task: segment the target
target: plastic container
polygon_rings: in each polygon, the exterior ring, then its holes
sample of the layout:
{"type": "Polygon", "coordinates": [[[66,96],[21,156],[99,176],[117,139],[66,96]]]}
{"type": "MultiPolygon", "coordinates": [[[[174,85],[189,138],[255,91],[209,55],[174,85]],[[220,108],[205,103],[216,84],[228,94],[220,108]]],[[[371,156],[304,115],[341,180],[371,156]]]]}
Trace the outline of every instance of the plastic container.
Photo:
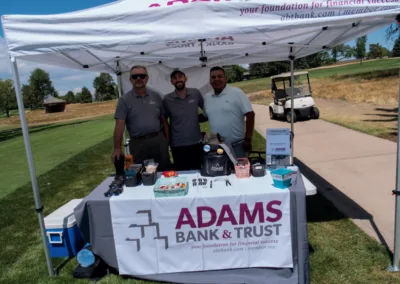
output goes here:
{"type": "Polygon", "coordinates": [[[76,258],[77,258],[77,262],[83,267],[88,267],[94,264],[96,258],[93,252],[90,244],[86,244],[83,249],[79,251],[76,258]]]}
{"type": "Polygon", "coordinates": [[[75,257],[80,249],[85,245],[85,243],[82,237],[79,229],[77,225],[74,213],[74,209],[83,199],[74,199],[72,200],[44,218],[44,223],[45,223],[47,239],[51,257],[56,258],[66,258],[75,257]]]}
{"type": "Polygon", "coordinates": [[[187,195],[188,191],[188,182],[186,177],[173,177],[171,178],[162,178],[158,179],[154,187],[154,194],[156,198],[163,197],[170,197],[183,196],[187,195]]]}
{"type": "Polygon", "coordinates": [[[275,187],[283,189],[287,188],[291,186],[291,178],[293,171],[283,168],[279,168],[281,169],[278,169],[271,171],[271,174],[274,184],[275,187]]]}
{"type": "Polygon", "coordinates": [[[143,166],[140,164],[132,164],[126,172],[125,170],[125,186],[128,187],[134,187],[140,184],[142,180],[142,176],[141,175],[143,170],[143,166]]]}
{"type": "Polygon", "coordinates": [[[147,186],[155,184],[157,179],[157,172],[150,173],[144,172],[143,171],[142,176],[143,185],[147,186]]]}
{"type": "Polygon", "coordinates": [[[237,178],[249,178],[250,174],[250,163],[248,159],[249,158],[239,158],[237,159],[238,163],[235,166],[235,173],[237,178]]]}
{"type": "Polygon", "coordinates": [[[258,164],[251,165],[251,172],[252,176],[257,177],[261,177],[265,176],[265,164],[256,163],[258,164]]]}

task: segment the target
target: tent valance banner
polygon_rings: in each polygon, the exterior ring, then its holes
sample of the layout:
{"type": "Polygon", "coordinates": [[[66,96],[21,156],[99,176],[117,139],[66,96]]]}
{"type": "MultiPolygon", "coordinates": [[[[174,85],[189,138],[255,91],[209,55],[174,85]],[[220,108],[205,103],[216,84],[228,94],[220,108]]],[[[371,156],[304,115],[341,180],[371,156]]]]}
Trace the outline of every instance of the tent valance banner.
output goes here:
{"type": "Polygon", "coordinates": [[[128,72],[133,63],[151,64],[162,64],[171,68],[184,68],[221,65],[242,64],[288,60],[289,55],[300,58],[351,40],[384,27],[395,22],[396,15],[400,12],[400,0],[381,1],[375,0],[321,0],[260,0],[256,1],[224,0],[219,1],[189,0],[146,0],[140,1],[127,0],[116,2],[90,9],[70,13],[51,15],[2,15],[2,23],[10,56],[41,63],[98,72],[128,72]]]}

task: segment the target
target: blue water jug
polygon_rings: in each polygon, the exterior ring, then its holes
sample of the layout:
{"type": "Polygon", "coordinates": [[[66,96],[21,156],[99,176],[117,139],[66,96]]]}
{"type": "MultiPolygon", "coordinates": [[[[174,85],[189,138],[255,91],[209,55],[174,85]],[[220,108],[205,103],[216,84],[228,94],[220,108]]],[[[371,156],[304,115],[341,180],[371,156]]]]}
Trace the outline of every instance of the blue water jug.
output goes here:
{"type": "Polygon", "coordinates": [[[83,267],[88,267],[94,264],[95,262],[95,256],[92,250],[92,248],[90,244],[86,244],[83,249],[78,252],[77,257],[77,262],[83,267]]]}

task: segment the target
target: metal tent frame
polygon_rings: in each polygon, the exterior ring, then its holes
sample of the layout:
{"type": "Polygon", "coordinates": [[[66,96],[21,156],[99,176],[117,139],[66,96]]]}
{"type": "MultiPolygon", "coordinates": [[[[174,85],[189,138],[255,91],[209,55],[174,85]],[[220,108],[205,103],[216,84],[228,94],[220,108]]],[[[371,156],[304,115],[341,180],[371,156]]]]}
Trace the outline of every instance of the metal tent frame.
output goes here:
{"type": "MultiPolygon", "coordinates": [[[[248,58],[249,54],[259,58],[259,62],[272,62],[271,58],[260,55],[259,47],[274,46],[288,49],[287,59],[290,63],[290,69],[292,81],[294,80],[294,61],[299,58],[319,52],[322,46],[313,43],[330,28],[328,24],[306,44],[297,44],[293,42],[285,43],[277,43],[273,40],[254,43],[254,47],[249,48],[248,46],[236,52],[234,55],[226,57],[222,54],[218,53],[206,56],[203,44],[210,40],[206,39],[199,39],[200,45],[200,50],[199,66],[215,66],[223,63],[228,64],[235,60],[240,59],[244,61],[248,58]],[[309,52],[303,52],[308,49],[312,50],[309,52]],[[255,49],[254,53],[251,52],[255,49]]],[[[40,192],[36,176],[36,172],[32,152],[21,90],[20,80],[17,63],[17,58],[10,56],[10,62],[13,76],[13,80],[16,93],[19,113],[30,174],[37,215],[39,220],[40,229],[45,253],[49,276],[55,276],[47,242],[43,213],[43,206],[40,199],[40,192]]],[[[145,61],[150,62],[148,66],[166,63],[171,58],[165,57],[162,62],[159,55],[152,63],[151,60],[152,54],[161,50],[157,49],[145,54],[142,52],[134,52],[124,57],[117,56],[113,59],[107,60],[103,60],[97,56],[94,52],[87,50],[87,52],[97,63],[88,63],[82,62],[75,58],[69,52],[59,52],[66,58],[79,66],[79,69],[90,69],[97,66],[102,65],[106,66],[112,72],[117,75],[119,88],[119,97],[123,94],[121,77],[123,73],[128,72],[129,68],[121,62],[125,59],[133,61],[147,57],[145,61]]],[[[400,152],[400,138],[398,135],[397,144],[397,158],[396,197],[395,246],[393,261],[390,271],[399,271],[400,247],[400,193],[400,152]]],[[[349,40],[348,32],[355,28],[360,28],[361,20],[349,25],[346,22],[347,27],[343,33],[339,34],[322,48],[322,50],[326,50],[336,45],[344,40],[349,40]]],[[[371,30],[371,25],[387,24],[387,20],[379,22],[375,21],[365,24],[359,32],[371,30]]],[[[291,111],[294,112],[294,87],[292,83],[291,90],[291,111]]],[[[181,60],[189,59],[193,60],[193,53],[177,57],[181,60]]],[[[290,163],[293,164],[294,150],[294,139],[293,139],[290,159],[290,163]]],[[[291,116],[291,131],[293,136],[294,130],[294,125],[293,116],[291,116]]],[[[280,41],[284,40],[288,40],[291,36],[280,38],[280,41]]],[[[398,119],[398,130],[400,133],[400,116],[398,119]]],[[[175,43],[171,46],[178,46],[182,43],[175,43]]],[[[399,108],[400,106],[400,85],[399,87],[399,108]]],[[[332,27],[334,29],[338,27],[337,24],[332,27]]]]}

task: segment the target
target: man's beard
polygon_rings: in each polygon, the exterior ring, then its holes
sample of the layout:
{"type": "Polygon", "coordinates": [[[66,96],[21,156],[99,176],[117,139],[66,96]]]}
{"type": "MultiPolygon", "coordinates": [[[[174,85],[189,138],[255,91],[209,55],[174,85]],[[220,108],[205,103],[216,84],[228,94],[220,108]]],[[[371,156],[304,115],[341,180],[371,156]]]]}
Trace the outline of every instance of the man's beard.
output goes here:
{"type": "Polygon", "coordinates": [[[177,90],[183,90],[185,87],[185,83],[183,82],[179,82],[175,83],[175,86],[177,90]]]}

